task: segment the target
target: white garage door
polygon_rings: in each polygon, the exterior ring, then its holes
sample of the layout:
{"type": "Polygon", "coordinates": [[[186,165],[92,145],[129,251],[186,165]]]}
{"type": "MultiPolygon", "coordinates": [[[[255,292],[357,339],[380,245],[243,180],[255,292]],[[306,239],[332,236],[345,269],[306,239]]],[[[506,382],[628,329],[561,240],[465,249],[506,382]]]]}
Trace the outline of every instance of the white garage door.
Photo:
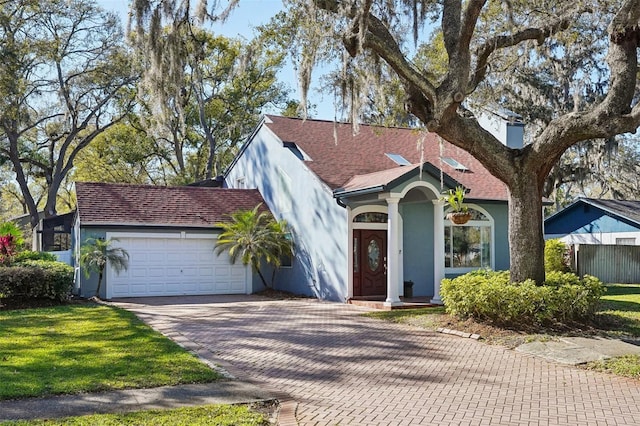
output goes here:
{"type": "Polygon", "coordinates": [[[217,256],[214,252],[214,239],[199,235],[159,234],[153,236],[109,233],[106,238],[116,238],[120,240],[113,245],[124,248],[129,253],[129,269],[118,274],[109,267],[107,273],[107,298],[153,296],[226,294],[239,294],[247,292],[248,268],[240,263],[232,266],[226,253],[217,256]]]}

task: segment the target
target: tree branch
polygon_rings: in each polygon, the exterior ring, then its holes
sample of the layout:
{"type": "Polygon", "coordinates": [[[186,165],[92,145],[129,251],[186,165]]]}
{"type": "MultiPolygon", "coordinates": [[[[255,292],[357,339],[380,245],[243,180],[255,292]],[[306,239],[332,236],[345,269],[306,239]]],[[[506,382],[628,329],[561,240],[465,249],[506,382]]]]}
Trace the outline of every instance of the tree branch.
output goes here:
{"type": "Polygon", "coordinates": [[[368,32],[365,41],[364,47],[371,49],[387,63],[400,77],[413,86],[419,89],[423,96],[432,103],[435,101],[436,95],[435,87],[427,80],[425,76],[406,60],[397,43],[389,31],[378,18],[371,14],[368,19],[369,23],[368,28],[368,32]]]}
{"type": "MultiPolygon", "coordinates": [[[[489,39],[476,50],[476,63],[474,72],[470,79],[469,84],[466,90],[466,94],[472,93],[483,80],[486,75],[486,72],[490,55],[497,50],[515,46],[527,40],[537,40],[538,44],[543,43],[545,39],[558,32],[567,29],[575,18],[575,12],[566,14],[558,18],[547,25],[539,28],[528,28],[507,36],[503,35],[496,36],[489,39]]],[[[587,10],[580,10],[577,15],[587,12],[587,10]]]]}

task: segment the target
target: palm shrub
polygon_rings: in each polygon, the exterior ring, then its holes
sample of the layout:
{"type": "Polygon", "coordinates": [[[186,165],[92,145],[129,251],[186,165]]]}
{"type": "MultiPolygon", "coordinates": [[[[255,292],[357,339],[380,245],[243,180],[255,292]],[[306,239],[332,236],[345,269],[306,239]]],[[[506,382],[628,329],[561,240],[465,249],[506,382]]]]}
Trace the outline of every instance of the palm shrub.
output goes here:
{"type": "Polygon", "coordinates": [[[216,223],[215,226],[221,228],[222,232],[218,235],[215,251],[218,256],[223,252],[227,251],[231,261],[234,265],[238,259],[245,265],[251,265],[252,269],[258,274],[264,286],[269,287],[260,268],[263,261],[276,268],[280,268],[282,257],[292,256],[293,245],[288,233],[286,221],[282,220],[278,221],[268,212],[260,211],[261,203],[251,210],[243,210],[232,213],[229,222],[216,223]]]}
{"type": "Polygon", "coordinates": [[[95,295],[98,298],[104,273],[107,263],[109,263],[114,270],[119,273],[128,269],[129,255],[127,251],[122,248],[112,246],[112,242],[119,241],[115,238],[107,240],[90,237],[82,245],[80,257],[80,264],[84,271],[86,277],[88,278],[92,272],[98,273],[98,283],[95,295]]]}

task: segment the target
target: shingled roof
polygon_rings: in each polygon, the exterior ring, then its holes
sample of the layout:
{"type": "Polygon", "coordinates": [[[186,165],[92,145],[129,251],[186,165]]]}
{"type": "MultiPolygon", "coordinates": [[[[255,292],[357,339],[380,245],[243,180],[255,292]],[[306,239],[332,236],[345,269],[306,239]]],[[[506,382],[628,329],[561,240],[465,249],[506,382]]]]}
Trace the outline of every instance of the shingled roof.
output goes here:
{"type": "MultiPolygon", "coordinates": [[[[356,180],[364,182],[379,172],[398,168],[398,164],[385,154],[399,154],[413,165],[418,164],[421,160],[442,168],[443,172],[470,190],[467,199],[490,200],[508,200],[506,186],[484,168],[475,158],[465,151],[443,140],[442,158],[452,158],[464,166],[466,170],[459,170],[442,161],[438,135],[405,128],[391,128],[365,125],[361,125],[358,133],[354,135],[352,124],[310,119],[305,120],[268,115],[265,119],[265,126],[269,129],[284,143],[293,143],[310,158],[304,163],[323,181],[332,189],[344,188],[348,184],[353,187],[355,177],[361,175],[370,175],[356,180]]],[[[396,176],[399,171],[393,171],[389,174],[396,176]]],[[[371,185],[375,187],[376,182],[370,181],[371,185]]],[[[405,166],[409,172],[412,166],[405,166]]]]}
{"type": "Polygon", "coordinates": [[[176,187],[99,183],[77,182],[76,187],[78,213],[81,225],[119,225],[201,227],[210,228],[217,222],[228,222],[230,213],[240,210],[252,209],[262,202],[264,211],[268,210],[262,197],[257,190],[198,187],[176,187]]]}

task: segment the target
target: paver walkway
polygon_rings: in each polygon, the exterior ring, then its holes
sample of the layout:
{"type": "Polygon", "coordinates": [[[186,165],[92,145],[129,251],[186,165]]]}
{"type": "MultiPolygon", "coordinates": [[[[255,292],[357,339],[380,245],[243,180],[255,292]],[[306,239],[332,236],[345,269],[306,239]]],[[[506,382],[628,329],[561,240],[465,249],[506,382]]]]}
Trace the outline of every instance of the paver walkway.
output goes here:
{"type": "Polygon", "coordinates": [[[135,312],[152,326],[171,336],[201,345],[207,358],[229,364],[246,377],[262,382],[268,387],[286,392],[298,402],[296,416],[301,425],[490,425],[640,425],[640,386],[638,382],[551,363],[532,356],[466,339],[361,317],[362,310],[349,305],[322,303],[311,301],[268,301],[255,297],[234,297],[188,298],[132,299],[119,305],[135,312]]]}

